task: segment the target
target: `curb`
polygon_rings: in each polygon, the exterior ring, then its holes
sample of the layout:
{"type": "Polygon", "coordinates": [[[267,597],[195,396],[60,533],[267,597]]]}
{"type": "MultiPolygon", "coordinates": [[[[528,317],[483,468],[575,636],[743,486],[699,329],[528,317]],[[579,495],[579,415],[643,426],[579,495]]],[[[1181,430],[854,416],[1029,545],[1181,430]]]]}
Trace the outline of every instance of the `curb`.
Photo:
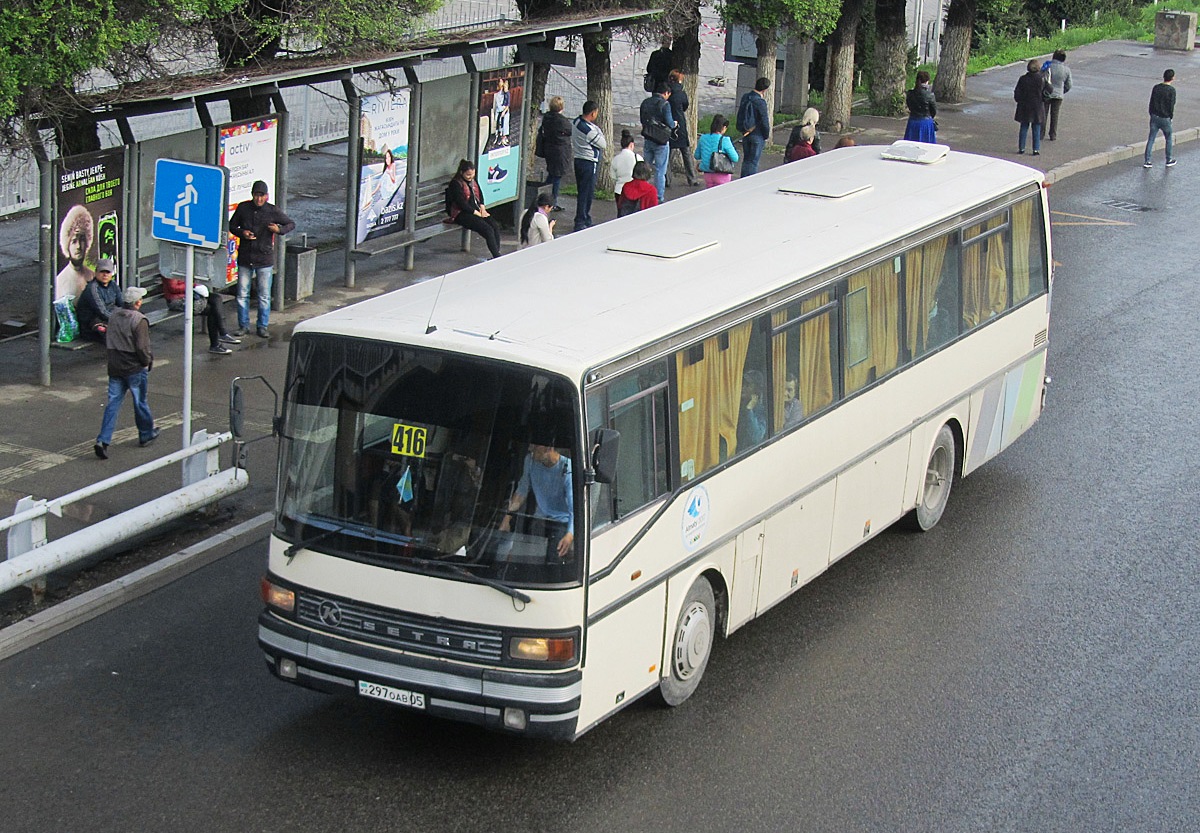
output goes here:
{"type": "MultiPolygon", "coordinates": [[[[1108,151],[1095,154],[1065,163],[1045,172],[1046,182],[1052,184],[1073,175],[1081,173],[1141,155],[1144,151],[1146,141],[1139,142],[1114,148],[1108,151]]],[[[1177,145],[1195,140],[1200,138],[1200,127],[1194,127],[1173,132],[1173,143],[1177,145]]],[[[1154,150],[1159,148],[1161,141],[1157,141],[1154,150]]]]}
{"type": "Polygon", "coordinates": [[[145,595],[222,558],[261,535],[273,520],[273,514],[267,512],[108,583],[31,616],[0,631],[0,660],[10,657],[128,602],[145,595]]]}

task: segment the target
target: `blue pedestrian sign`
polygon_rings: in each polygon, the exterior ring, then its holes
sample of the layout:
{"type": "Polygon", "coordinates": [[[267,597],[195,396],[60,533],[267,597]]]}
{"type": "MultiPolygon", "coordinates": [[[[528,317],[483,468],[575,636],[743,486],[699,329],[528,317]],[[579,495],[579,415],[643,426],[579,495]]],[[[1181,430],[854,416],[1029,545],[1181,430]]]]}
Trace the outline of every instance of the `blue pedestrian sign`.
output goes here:
{"type": "Polygon", "coordinates": [[[221,167],[161,158],[156,161],[153,200],[152,236],[157,239],[181,244],[212,248],[221,247],[226,208],[226,171],[221,167]]]}

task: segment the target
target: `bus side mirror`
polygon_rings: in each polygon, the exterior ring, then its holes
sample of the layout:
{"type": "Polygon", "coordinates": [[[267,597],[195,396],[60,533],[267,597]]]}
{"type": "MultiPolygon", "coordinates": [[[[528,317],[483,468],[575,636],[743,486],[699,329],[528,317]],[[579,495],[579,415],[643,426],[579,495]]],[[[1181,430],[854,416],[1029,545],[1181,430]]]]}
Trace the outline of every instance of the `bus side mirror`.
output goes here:
{"type": "Polygon", "coordinates": [[[229,413],[229,421],[230,431],[235,439],[241,440],[244,434],[244,397],[242,387],[236,383],[231,386],[229,413]]]}
{"type": "Polygon", "coordinates": [[[618,431],[610,429],[598,429],[592,433],[592,451],[591,460],[595,481],[604,484],[610,484],[615,480],[620,436],[618,431]]]}

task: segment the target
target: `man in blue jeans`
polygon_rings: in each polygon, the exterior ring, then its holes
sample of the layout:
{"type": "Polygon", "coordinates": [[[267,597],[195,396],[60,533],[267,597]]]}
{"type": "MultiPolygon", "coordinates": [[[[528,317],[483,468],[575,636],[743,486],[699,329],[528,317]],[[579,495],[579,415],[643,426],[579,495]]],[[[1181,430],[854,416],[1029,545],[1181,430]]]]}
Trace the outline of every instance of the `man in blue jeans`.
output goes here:
{"type": "Polygon", "coordinates": [[[1163,74],[1163,82],[1154,86],[1149,103],[1149,112],[1150,118],[1149,133],[1144,153],[1144,168],[1152,168],[1151,154],[1157,134],[1161,129],[1165,138],[1166,167],[1172,167],[1177,163],[1173,155],[1173,137],[1172,128],[1173,112],[1176,99],[1176,91],[1173,84],[1175,73],[1173,69],[1166,69],[1163,74]]]}
{"type": "Polygon", "coordinates": [[[282,211],[268,201],[268,185],[260,180],[252,184],[252,199],[239,203],[230,220],[229,233],[239,239],[237,260],[238,266],[238,287],[237,296],[239,329],[235,335],[245,335],[249,327],[249,300],[251,284],[256,282],[258,307],[256,325],[257,335],[262,338],[269,338],[268,330],[272,282],[275,259],[275,235],[285,235],[295,229],[295,223],[282,211]]]}
{"type": "Polygon", "coordinates": [[[94,445],[94,454],[101,459],[107,459],[116,422],[127,391],[132,395],[140,446],[145,446],[154,441],[159,434],[147,402],[148,373],[154,361],[150,348],[148,320],[140,311],[145,289],[138,287],[128,287],[123,293],[124,308],[117,308],[110,316],[107,325],[106,339],[109,380],[106,405],[99,434],[94,445]]]}
{"type": "Polygon", "coordinates": [[[577,205],[573,231],[579,231],[591,227],[593,223],[590,212],[594,196],[597,168],[601,155],[607,144],[604,134],[595,124],[599,109],[596,102],[589,100],[584,103],[581,114],[573,121],[572,140],[573,162],[577,188],[577,205]]]}
{"type": "Polygon", "coordinates": [[[653,93],[641,103],[639,111],[646,160],[654,169],[654,183],[659,203],[665,202],[665,183],[670,152],[670,139],[676,127],[676,123],[669,105],[670,91],[668,84],[663,81],[656,83],[653,93]],[[655,134],[665,140],[661,142],[651,137],[655,134]]]}
{"type": "Polygon", "coordinates": [[[741,131],[744,151],[740,176],[744,178],[757,172],[761,155],[770,134],[770,114],[765,94],[770,86],[770,81],[765,77],[761,77],[756,81],[754,89],[744,94],[739,104],[736,127],[741,131]]]}

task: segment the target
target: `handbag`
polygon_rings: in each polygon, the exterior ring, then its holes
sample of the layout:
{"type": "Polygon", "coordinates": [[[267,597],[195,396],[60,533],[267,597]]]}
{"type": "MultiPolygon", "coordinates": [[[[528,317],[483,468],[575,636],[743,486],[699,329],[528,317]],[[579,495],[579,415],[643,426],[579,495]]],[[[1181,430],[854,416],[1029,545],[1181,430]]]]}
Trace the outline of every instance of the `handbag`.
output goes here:
{"type": "Polygon", "coordinates": [[[722,150],[719,142],[718,147],[711,155],[709,161],[709,168],[712,173],[729,174],[733,173],[734,169],[734,164],[727,154],[722,150]]]}
{"type": "Polygon", "coordinates": [[[643,84],[644,90],[649,93],[653,93],[656,79],[653,75],[647,73],[644,75],[643,84]]]}

